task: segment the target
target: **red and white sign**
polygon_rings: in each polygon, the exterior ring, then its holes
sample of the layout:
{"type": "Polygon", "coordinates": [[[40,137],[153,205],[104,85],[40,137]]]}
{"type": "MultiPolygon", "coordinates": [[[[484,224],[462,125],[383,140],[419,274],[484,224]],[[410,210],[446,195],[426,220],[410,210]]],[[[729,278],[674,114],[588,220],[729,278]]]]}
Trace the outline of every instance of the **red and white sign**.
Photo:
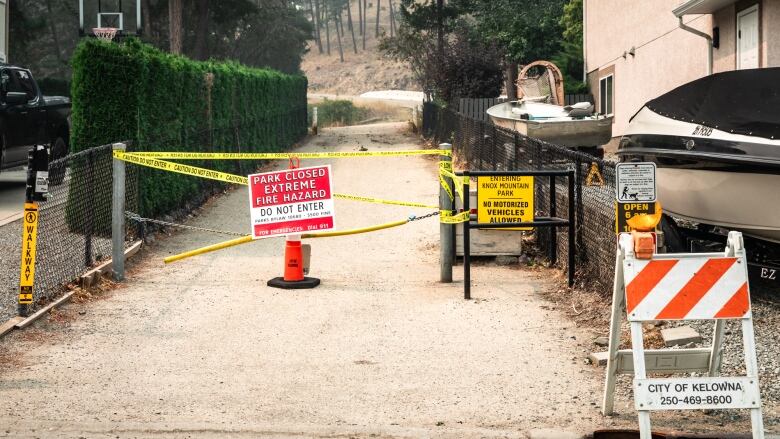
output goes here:
{"type": "Polygon", "coordinates": [[[334,204],[331,188],[331,166],[322,166],[294,169],[249,175],[250,213],[253,239],[282,235],[328,230],[334,228],[334,204]]]}
{"type": "Polygon", "coordinates": [[[745,258],[732,257],[689,257],[680,258],[662,258],[650,260],[640,260],[624,261],[624,270],[626,286],[626,308],[629,321],[668,320],[689,320],[743,318],[750,317],[750,302],[745,258]]]}

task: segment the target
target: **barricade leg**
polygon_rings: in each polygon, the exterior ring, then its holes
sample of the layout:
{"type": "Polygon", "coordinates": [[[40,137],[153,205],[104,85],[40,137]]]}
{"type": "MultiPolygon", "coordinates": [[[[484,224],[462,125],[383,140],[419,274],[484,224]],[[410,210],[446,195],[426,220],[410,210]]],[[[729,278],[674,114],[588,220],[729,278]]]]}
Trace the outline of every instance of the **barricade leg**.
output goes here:
{"type": "Polygon", "coordinates": [[[722,362],[722,347],[725,329],[725,320],[718,319],[715,323],[713,331],[713,338],[710,357],[709,371],[708,374],[711,377],[719,376],[722,362]]]}
{"type": "MultiPolygon", "coordinates": [[[[755,343],[753,322],[752,317],[742,319],[742,324],[743,346],[745,356],[746,376],[754,379],[758,382],[758,370],[755,343]]],[[[754,439],[764,439],[764,431],[762,413],[760,406],[758,408],[750,409],[751,415],[751,424],[754,439]]],[[[760,402],[760,395],[757,396],[760,402]]]]}
{"type": "MultiPolygon", "coordinates": [[[[646,378],[646,373],[644,357],[643,335],[641,322],[631,322],[631,331],[634,371],[634,381],[640,380],[646,378]]],[[[640,439],[652,439],[651,430],[650,411],[639,408],[638,415],[640,435],[640,439]]]]}
{"type": "Polygon", "coordinates": [[[622,255],[618,249],[615,266],[615,276],[613,290],[609,336],[605,386],[602,405],[602,415],[612,415],[614,411],[614,397],[617,374],[617,365],[620,337],[620,326],[622,310],[624,306],[624,295],[622,255]]]}

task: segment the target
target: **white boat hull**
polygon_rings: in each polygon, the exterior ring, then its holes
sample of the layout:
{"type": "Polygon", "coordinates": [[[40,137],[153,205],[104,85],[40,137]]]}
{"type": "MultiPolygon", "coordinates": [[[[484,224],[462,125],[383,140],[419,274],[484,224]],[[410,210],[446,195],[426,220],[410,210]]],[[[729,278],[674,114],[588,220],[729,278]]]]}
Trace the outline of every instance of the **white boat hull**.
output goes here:
{"type": "Polygon", "coordinates": [[[537,115],[542,119],[536,120],[522,119],[519,115],[512,112],[512,103],[504,103],[489,108],[487,112],[494,124],[501,127],[516,131],[527,136],[570,148],[583,147],[593,147],[603,145],[609,142],[612,136],[612,117],[595,116],[582,118],[572,118],[567,116],[562,107],[540,103],[528,102],[522,104],[522,108],[527,108],[531,115],[537,115]]]}
{"type": "Polygon", "coordinates": [[[746,173],[659,167],[657,173],[658,197],[665,212],[700,223],[714,225],[729,229],[737,229],[759,238],[780,242],[780,175],[768,174],[750,174],[746,173]]]}

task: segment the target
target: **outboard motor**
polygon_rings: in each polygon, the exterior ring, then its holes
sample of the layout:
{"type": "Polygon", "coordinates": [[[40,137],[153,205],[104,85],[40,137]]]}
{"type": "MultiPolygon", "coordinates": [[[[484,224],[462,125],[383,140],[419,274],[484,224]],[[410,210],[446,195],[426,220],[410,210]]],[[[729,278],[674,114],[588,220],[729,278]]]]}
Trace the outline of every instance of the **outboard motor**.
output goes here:
{"type": "Polygon", "coordinates": [[[575,118],[578,117],[587,117],[592,115],[594,111],[594,105],[588,102],[579,102],[572,105],[564,106],[564,110],[567,112],[568,116],[575,118]]]}

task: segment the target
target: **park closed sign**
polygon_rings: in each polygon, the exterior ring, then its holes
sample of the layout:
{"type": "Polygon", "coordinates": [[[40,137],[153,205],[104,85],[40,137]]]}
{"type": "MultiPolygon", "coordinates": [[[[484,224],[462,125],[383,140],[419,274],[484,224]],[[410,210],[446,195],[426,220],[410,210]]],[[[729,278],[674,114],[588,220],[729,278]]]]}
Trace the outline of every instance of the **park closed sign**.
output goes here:
{"type": "MultiPolygon", "coordinates": [[[[478,223],[499,223],[530,222],[534,221],[534,176],[480,176],[478,180],[477,202],[477,217],[478,223]]],[[[531,226],[504,230],[532,230],[531,226]]]]}
{"type": "Polygon", "coordinates": [[[331,187],[331,166],[322,166],[294,169],[249,175],[250,214],[253,238],[262,238],[274,236],[329,230],[334,228],[334,204],[331,187]]]}

